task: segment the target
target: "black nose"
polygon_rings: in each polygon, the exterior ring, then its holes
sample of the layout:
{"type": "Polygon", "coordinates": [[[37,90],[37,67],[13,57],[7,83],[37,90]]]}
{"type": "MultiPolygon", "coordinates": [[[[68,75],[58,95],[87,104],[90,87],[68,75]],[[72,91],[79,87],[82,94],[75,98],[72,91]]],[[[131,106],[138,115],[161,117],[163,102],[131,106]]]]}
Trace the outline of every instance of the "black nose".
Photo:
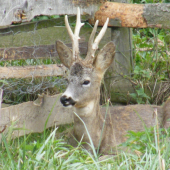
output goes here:
{"type": "Polygon", "coordinates": [[[70,97],[68,97],[64,95],[64,97],[63,95],[60,99],[60,101],[63,105],[64,106],[66,107],[71,105],[74,106],[76,102],[70,97]]]}

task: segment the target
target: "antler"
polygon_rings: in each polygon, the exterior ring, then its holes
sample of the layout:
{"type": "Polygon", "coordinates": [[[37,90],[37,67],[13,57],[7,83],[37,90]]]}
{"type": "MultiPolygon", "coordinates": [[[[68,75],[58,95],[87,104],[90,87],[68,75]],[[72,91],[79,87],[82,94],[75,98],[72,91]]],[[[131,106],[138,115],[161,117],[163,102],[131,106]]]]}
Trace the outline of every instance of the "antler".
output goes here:
{"type": "Polygon", "coordinates": [[[75,30],[73,35],[73,33],[71,29],[69,24],[67,15],[65,15],[65,24],[69,35],[72,41],[72,48],[73,56],[73,60],[75,60],[79,58],[79,38],[80,40],[79,33],[81,28],[84,24],[85,23],[81,23],[80,10],[78,6],[77,11],[77,18],[75,30]]]}
{"type": "Polygon", "coordinates": [[[96,20],[93,30],[89,39],[88,46],[88,51],[87,55],[85,59],[85,63],[86,62],[90,64],[93,63],[93,62],[95,58],[95,56],[94,56],[97,49],[98,49],[98,45],[103,37],[107,29],[108,24],[109,20],[109,19],[108,17],[103,27],[98,35],[95,39],[94,41],[94,37],[97,29],[98,23],[100,21],[96,20]]]}

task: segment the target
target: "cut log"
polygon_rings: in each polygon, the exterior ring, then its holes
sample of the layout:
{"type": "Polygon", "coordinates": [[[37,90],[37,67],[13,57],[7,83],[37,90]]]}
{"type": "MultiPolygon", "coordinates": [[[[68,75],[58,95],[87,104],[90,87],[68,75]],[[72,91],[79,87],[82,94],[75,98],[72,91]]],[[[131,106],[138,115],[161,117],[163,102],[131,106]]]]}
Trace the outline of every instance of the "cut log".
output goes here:
{"type": "Polygon", "coordinates": [[[95,13],[95,21],[96,19],[100,20],[99,25],[103,25],[108,16],[110,20],[109,26],[128,27],[132,27],[136,28],[138,27],[142,28],[151,27],[166,28],[170,28],[169,14],[170,10],[170,4],[166,3],[148,4],[128,4],[122,3],[106,2],[106,0],[87,0],[89,1],[81,0],[67,0],[45,1],[27,1],[23,0],[15,1],[7,0],[1,2],[0,11],[2,11],[0,14],[0,26],[5,26],[10,25],[14,23],[28,22],[36,16],[43,15],[75,15],[77,12],[77,6],[81,7],[81,13],[84,15],[89,15],[91,19],[95,13]],[[97,11],[99,7],[103,3],[99,11],[97,11]]]}
{"type": "Polygon", "coordinates": [[[13,134],[8,134],[8,138],[9,136],[13,138],[24,135],[24,134],[35,133],[39,133],[44,131],[44,128],[48,128],[54,126],[65,124],[69,124],[73,122],[73,113],[72,109],[68,109],[63,107],[60,102],[60,94],[53,96],[41,95],[36,101],[32,102],[32,101],[4,108],[1,109],[1,117],[3,124],[0,126],[6,126],[5,132],[8,133],[8,131],[11,125],[13,126],[12,133],[13,134]]]}
{"type": "Polygon", "coordinates": [[[77,6],[83,7],[82,8],[81,12],[83,15],[83,13],[91,15],[95,10],[96,12],[102,2],[105,2],[105,0],[87,0],[89,1],[81,0],[58,0],[53,1],[51,0],[45,1],[41,1],[29,0],[31,1],[24,0],[14,1],[8,0],[4,0],[6,1],[1,1],[0,10],[1,11],[0,16],[0,26],[4,26],[9,25],[13,23],[18,23],[30,21],[32,19],[36,16],[45,15],[49,16],[50,15],[66,15],[64,14],[72,15],[77,13],[77,6]]]}
{"type": "Polygon", "coordinates": [[[127,4],[123,3],[105,2],[95,14],[94,19],[94,21],[90,21],[94,24],[95,20],[99,20],[99,25],[102,26],[105,22],[107,18],[110,18],[109,26],[125,27],[142,28],[150,27],[165,28],[170,28],[170,22],[169,18],[170,8],[170,4],[166,3],[148,4],[127,4]]]}
{"type": "Polygon", "coordinates": [[[67,70],[63,65],[59,66],[58,66],[55,64],[52,64],[48,65],[42,65],[32,66],[28,66],[20,67],[22,66],[16,67],[0,67],[0,79],[5,78],[5,79],[14,78],[23,78],[38,77],[55,76],[62,76],[66,74],[67,70]]]}

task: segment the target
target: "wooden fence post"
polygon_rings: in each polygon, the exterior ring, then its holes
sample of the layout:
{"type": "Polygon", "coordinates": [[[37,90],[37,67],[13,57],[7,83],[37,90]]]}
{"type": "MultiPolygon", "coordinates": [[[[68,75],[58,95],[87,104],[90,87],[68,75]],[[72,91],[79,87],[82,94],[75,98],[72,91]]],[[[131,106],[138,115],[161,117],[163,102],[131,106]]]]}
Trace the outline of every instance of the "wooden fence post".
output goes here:
{"type": "MultiPolygon", "coordinates": [[[[107,90],[107,96],[110,97],[112,102],[126,102],[127,98],[126,97],[128,96],[118,96],[121,94],[122,95],[122,90],[121,86],[126,87],[127,84],[129,90],[130,83],[127,80],[122,77],[125,75],[126,75],[130,76],[133,68],[132,46],[132,30],[131,28],[119,27],[112,27],[111,30],[111,41],[113,41],[115,43],[116,47],[116,52],[114,61],[109,69],[105,75],[105,79],[107,90]]],[[[124,3],[129,1],[127,0],[116,0],[113,2],[120,2],[124,3]]],[[[115,23],[115,25],[120,25],[117,23],[115,23]]],[[[125,91],[127,90],[125,89],[124,89],[125,91]]]]}

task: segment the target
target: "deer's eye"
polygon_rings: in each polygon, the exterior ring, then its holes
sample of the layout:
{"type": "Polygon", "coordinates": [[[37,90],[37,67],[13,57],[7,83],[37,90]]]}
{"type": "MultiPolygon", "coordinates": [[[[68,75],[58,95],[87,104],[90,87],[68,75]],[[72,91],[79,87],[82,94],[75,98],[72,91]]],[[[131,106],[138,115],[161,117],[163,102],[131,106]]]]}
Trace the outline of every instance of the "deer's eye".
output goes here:
{"type": "Polygon", "coordinates": [[[83,85],[90,85],[90,81],[89,80],[85,80],[83,83],[83,85]]]}

